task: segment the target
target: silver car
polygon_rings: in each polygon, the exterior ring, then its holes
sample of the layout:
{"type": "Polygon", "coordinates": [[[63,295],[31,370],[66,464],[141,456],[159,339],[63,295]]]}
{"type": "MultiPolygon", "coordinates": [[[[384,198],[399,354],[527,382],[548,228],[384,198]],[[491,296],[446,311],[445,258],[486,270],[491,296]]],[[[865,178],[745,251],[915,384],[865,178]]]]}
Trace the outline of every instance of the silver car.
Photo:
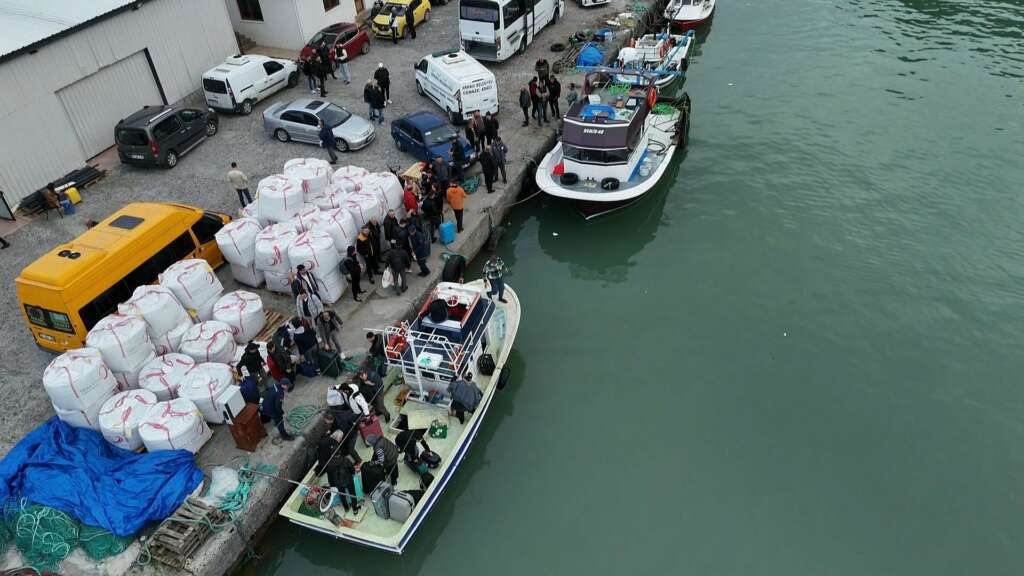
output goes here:
{"type": "Polygon", "coordinates": [[[284,103],[273,104],[263,112],[264,129],[266,134],[282,142],[296,141],[320,145],[319,121],[322,120],[331,126],[336,139],[336,149],[340,152],[360,149],[371,143],[375,135],[375,130],[372,123],[338,105],[322,99],[303,98],[284,103]]]}

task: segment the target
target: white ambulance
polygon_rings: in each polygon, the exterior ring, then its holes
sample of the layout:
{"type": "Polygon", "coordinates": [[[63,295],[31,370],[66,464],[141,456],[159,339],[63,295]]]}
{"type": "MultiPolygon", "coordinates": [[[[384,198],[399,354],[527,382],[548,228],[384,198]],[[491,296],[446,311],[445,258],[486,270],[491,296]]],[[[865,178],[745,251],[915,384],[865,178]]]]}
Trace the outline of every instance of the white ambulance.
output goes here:
{"type": "Polygon", "coordinates": [[[468,118],[475,112],[497,114],[499,109],[496,80],[494,74],[472,57],[460,50],[437,52],[424,57],[415,66],[416,87],[419,94],[427,96],[445,111],[450,121],[457,124],[468,118]]]}

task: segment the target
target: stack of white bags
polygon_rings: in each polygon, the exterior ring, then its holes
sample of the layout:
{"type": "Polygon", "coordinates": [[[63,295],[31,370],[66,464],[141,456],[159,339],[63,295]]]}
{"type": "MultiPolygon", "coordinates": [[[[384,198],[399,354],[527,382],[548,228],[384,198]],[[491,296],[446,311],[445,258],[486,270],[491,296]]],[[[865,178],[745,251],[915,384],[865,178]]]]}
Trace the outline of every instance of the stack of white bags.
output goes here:
{"type": "Polygon", "coordinates": [[[237,348],[231,327],[224,323],[216,320],[211,320],[194,325],[184,336],[180,348],[180,352],[189,356],[198,363],[207,362],[218,362],[225,363],[232,362],[237,348]]]}
{"type": "Polygon", "coordinates": [[[234,385],[234,372],[229,365],[217,362],[199,363],[184,379],[178,391],[179,398],[187,399],[194,403],[208,423],[222,423],[224,420],[220,398],[234,385]]]}
{"type": "Polygon", "coordinates": [[[156,354],[161,355],[176,351],[184,334],[193,324],[191,317],[169,289],[159,285],[144,285],[135,289],[131,299],[118,305],[118,313],[125,316],[136,316],[145,322],[150,339],[154,344],[156,354]]]}
{"type": "Polygon", "coordinates": [[[111,397],[103,404],[98,417],[100,431],[106,440],[116,446],[129,450],[135,450],[143,446],[142,438],[138,434],[138,427],[148,412],[157,402],[156,395],[150,391],[141,389],[121,392],[111,397]]]}
{"type": "Polygon", "coordinates": [[[164,271],[159,277],[160,284],[168,288],[185,308],[200,321],[211,320],[214,305],[223,292],[223,286],[206,260],[200,259],[187,259],[174,263],[164,271]]]}
{"type": "Polygon", "coordinates": [[[291,270],[287,254],[290,246],[299,235],[290,224],[274,224],[264,229],[258,236],[255,242],[255,268],[263,272],[268,290],[290,294],[289,274],[291,270]]]}
{"type": "Polygon", "coordinates": [[[307,203],[314,203],[325,194],[327,187],[331,180],[331,169],[329,164],[326,160],[315,158],[298,158],[287,161],[284,165],[283,170],[284,175],[299,181],[303,192],[303,200],[307,203]]]}
{"type": "Polygon", "coordinates": [[[159,402],[169,400],[177,396],[177,391],[183,379],[197,364],[191,356],[179,353],[172,353],[154,358],[139,371],[139,388],[153,392],[159,402]]]}
{"type": "Polygon", "coordinates": [[[341,296],[346,286],[345,281],[338,267],[340,260],[333,238],[328,232],[317,230],[304,232],[298,236],[289,248],[288,255],[292,270],[301,265],[310,273],[316,282],[321,300],[326,303],[336,302],[341,296]]]}
{"type": "Polygon", "coordinates": [[[137,316],[112,314],[100,320],[86,335],[86,345],[100,352],[106,365],[112,372],[120,391],[137,388],[139,370],[156,355],[154,346],[149,336],[146,322],[137,316]]]}
{"type": "Polygon", "coordinates": [[[251,340],[264,328],[266,321],[263,305],[259,296],[253,293],[240,290],[226,294],[219,299],[214,308],[214,319],[229,326],[236,344],[244,344],[251,340]]]}
{"type": "Polygon", "coordinates": [[[65,352],[52,361],[43,373],[43,385],[59,418],[72,426],[99,429],[99,412],[103,405],[114,393],[117,387],[117,383],[98,350],[86,347],[65,352]]]}
{"type": "Polygon", "coordinates": [[[139,436],[148,451],[184,449],[196,453],[211,437],[212,433],[199,410],[193,402],[185,398],[177,398],[172,400],[157,403],[145,415],[137,427],[139,436]]]}
{"type": "Polygon", "coordinates": [[[264,279],[263,272],[255,267],[255,242],[263,228],[259,221],[253,218],[240,218],[227,224],[216,233],[215,239],[225,260],[229,263],[232,276],[239,282],[250,287],[258,287],[263,284],[264,279]]]}

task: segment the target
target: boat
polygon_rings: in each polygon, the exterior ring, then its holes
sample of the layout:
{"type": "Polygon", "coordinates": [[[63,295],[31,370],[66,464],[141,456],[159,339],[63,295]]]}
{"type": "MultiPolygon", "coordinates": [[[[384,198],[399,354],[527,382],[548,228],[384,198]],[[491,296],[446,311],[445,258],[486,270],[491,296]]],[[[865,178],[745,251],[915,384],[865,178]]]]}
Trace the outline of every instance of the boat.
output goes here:
{"type": "MultiPolygon", "coordinates": [[[[359,513],[344,512],[340,506],[331,508],[326,476],[316,476],[315,467],[309,471],[278,512],[297,525],[343,540],[400,555],[438,500],[464,458],[477,435],[498,390],[503,387],[509,373],[506,365],[520,322],[520,303],[515,292],[506,285],[504,292],[505,303],[487,298],[484,281],[478,280],[466,284],[441,282],[435,288],[414,319],[382,330],[389,373],[385,383],[385,403],[393,412],[399,396],[405,400],[397,414],[404,415],[411,429],[434,427],[434,421],[448,425],[445,438],[426,437],[431,450],[442,458],[440,465],[429,472],[435,477],[404,520],[387,519],[376,515],[368,487],[359,513]],[[450,399],[447,392],[448,382],[468,370],[474,373],[474,380],[482,392],[482,398],[475,412],[462,425],[456,417],[449,418],[450,399]],[[483,355],[490,355],[494,362],[494,371],[489,375],[481,374],[477,364],[483,355]],[[315,507],[306,502],[311,490],[325,495],[315,507]]],[[[406,491],[419,489],[420,477],[405,464],[399,456],[400,473],[396,490],[406,491]]],[[[357,448],[364,461],[370,459],[370,449],[357,439],[357,448]]],[[[394,426],[398,419],[396,414],[384,434],[393,440],[398,431],[394,426]]]]}
{"type": "MultiPolygon", "coordinates": [[[[671,85],[684,83],[684,74],[688,68],[692,49],[695,43],[693,30],[689,30],[684,34],[673,34],[668,31],[655,34],[645,34],[630,45],[621,49],[616,57],[616,66],[621,69],[646,71],[656,75],[654,83],[659,92],[659,99],[663,99],[670,90],[671,85]]],[[[630,82],[634,77],[616,77],[619,82],[630,82]]]]}
{"type": "Polygon", "coordinates": [[[654,84],[659,75],[620,68],[599,68],[586,74],[581,98],[570,107],[564,118],[561,139],[541,161],[535,175],[538,187],[551,196],[578,201],[580,209],[588,219],[628,205],[653,188],[665,172],[678,147],[685,146],[689,123],[689,98],[684,94],[678,106],[658,102],[658,92],[654,84]]]}
{"type": "Polygon", "coordinates": [[[715,0],[670,0],[664,12],[665,19],[669,21],[672,28],[679,30],[686,30],[698,27],[712,18],[715,7],[715,0]]]}

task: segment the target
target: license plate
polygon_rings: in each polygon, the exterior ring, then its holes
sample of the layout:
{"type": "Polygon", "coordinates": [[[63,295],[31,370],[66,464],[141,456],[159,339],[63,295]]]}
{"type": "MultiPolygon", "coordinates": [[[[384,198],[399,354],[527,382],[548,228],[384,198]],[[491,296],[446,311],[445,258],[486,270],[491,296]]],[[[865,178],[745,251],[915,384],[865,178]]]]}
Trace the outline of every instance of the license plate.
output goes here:
{"type": "Polygon", "coordinates": [[[56,342],[55,338],[47,334],[43,333],[38,333],[39,337],[44,340],[55,343],[56,342]]]}
{"type": "Polygon", "coordinates": [[[144,160],[145,158],[143,155],[139,154],[132,154],[128,156],[132,159],[140,160],[144,160]]]}

